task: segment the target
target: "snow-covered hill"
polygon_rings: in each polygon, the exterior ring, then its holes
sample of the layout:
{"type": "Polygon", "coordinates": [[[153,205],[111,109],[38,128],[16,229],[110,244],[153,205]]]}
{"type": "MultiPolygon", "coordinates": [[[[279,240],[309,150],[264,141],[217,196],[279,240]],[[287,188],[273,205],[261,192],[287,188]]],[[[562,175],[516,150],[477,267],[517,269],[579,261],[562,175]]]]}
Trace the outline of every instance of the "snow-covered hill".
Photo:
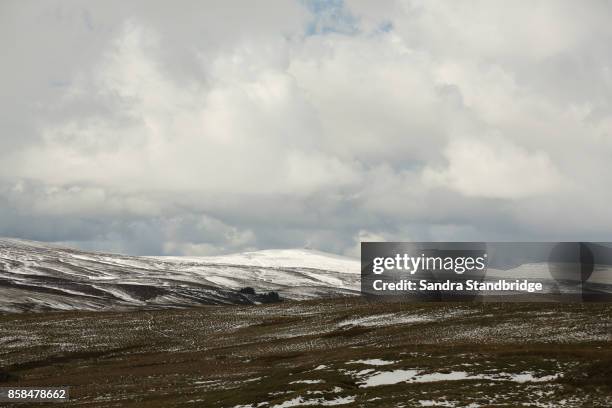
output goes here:
{"type": "Polygon", "coordinates": [[[270,250],[215,257],[139,257],[91,252],[59,247],[37,242],[0,238],[0,311],[9,312],[53,310],[104,310],[137,307],[176,307],[207,304],[250,303],[261,301],[261,297],[242,294],[238,290],[251,286],[259,294],[275,290],[284,299],[305,299],[358,293],[360,280],[358,260],[307,250],[270,250]]]}

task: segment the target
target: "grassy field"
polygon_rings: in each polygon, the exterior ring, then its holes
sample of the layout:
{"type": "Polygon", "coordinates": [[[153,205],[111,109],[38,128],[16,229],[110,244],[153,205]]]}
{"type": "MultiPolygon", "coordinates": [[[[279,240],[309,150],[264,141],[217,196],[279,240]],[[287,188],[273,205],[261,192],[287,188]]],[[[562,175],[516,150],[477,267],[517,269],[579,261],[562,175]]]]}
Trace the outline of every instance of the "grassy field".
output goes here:
{"type": "Polygon", "coordinates": [[[227,306],[172,310],[121,312],[62,312],[38,314],[0,315],[0,386],[71,386],[71,406],[98,407],[269,407],[311,406],[408,407],[418,406],[481,407],[601,407],[612,406],[612,306],[604,304],[566,304],[372,303],[356,297],[320,301],[294,302],[257,306],[227,306]]]}

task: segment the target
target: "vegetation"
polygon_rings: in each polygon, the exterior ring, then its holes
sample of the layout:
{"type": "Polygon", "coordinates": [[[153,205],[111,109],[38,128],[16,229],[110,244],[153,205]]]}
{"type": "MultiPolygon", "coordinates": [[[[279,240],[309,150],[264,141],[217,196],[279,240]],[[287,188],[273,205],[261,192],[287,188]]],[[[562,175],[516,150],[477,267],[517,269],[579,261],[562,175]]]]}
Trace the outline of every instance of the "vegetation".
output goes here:
{"type": "Polygon", "coordinates": [[[612,406],[612,352],[611,326],[612,306],[604,304],[373,303],[359,297],[250,306],[211,306],[187,309],[123,312],[65,312],[0,315],[2,354],[1,385],[71,385],[71,406],[104,407],[112,406],[141,407],[228,407],[249,404],[271,407],[291,401],[309,403],[343,403],[342,407],[411,407],[435,403],[450,406],[529,406],[601,407],[612,406]],[[469,377],[457,380],[409,382],[363,387],[367,379],[376,374],[399,370],[418,370],[418,378],[462,372],[469,377]]]}

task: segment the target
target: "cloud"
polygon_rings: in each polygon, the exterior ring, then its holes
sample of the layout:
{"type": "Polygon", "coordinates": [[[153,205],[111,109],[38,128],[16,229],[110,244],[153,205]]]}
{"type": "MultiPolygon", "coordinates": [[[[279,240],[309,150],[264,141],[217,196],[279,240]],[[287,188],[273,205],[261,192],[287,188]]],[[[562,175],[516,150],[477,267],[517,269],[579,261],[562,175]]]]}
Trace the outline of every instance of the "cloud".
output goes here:
{"type": "Polygon", "coordinates": [[[451,141],[444,151],[445,156],[449,162],[447,167],[439,171],[427,168],[423,171],[424,182],[455,190],[468,197],[482,197],[508,199],[530,198],[534,196],[544,196],[557,192],[562,188],[568,188],[562,177],[554,166],[546,153],[542,152],[536,152],[532,153],[513,145],[502,139],[491,141],[463,140],[451,141]]]}
{"type": "Polygon", "coordinates": [[[67,243],[85,248],[145,254],[209,254],[261,248],[306,246],[341,253],[357,255],[356,241],[370,237],[398,240],[457,240],[605,239],[612,222],[605,205],[612,196],[601,177],[611,170],[612,95],[610,6],[606,3],[540,2],[532,5],[497,2],[388,2],[383,6],[364,1],[283,1],[247,6],[242,2],[179,2],[178,6],[162,2],[107,2],[96,4],[60,0],[41,4],[8,1],[0,5],[0,43],[6,51],[0,83],[4,91],[0,101],[0,234],[67,243]]]}

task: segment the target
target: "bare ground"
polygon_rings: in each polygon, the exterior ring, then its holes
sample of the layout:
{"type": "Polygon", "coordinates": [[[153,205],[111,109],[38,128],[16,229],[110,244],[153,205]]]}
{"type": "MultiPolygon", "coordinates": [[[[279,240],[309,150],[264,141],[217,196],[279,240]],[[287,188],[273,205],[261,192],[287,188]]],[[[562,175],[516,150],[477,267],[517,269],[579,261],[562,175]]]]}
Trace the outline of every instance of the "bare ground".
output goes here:
{"type": "Polygon", "coordinates": [[[187,309],[125,312],[62,312],[0,315],[0,386],[70,386],[71,406],[96,407],[287,407],[291,406],[394,407],[432,406],[485,407],[612,407],[612,304],[565,304],[373,303],[357,297],[256,306],[211,306],[187,309]]]}

